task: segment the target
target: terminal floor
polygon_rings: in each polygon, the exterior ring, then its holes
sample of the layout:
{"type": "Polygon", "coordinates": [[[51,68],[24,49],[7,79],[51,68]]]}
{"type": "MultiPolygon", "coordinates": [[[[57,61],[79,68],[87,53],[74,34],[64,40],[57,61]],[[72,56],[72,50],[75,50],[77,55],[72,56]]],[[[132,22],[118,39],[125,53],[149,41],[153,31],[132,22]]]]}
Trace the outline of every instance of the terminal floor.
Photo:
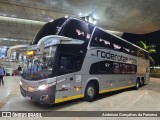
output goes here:
{"type": "MultiPolygon", "coordinates": [[[[115,92],[104,94],[102,95],[93,102],[87,102],[80,99],[67,102],[54,105],[45,105],[36,103],[28,100],[21,96],[19,89],[19,83],[20,77],[16,76],[5,76],[4,79],[5,84],[4,86],[0,86],[0,111],[160,111],[160,79],[156,78],[151,78],[151,80],[149,84],[144,86],[138,90],[131,89],[123,90],[115,92]]],[[[60,118],[66,120],[66,119],[71,120],[69,119],[75,120],[86,119],[84,120],[94,119],[98,120],[100,119],[109,120],[111,119],[122,120],[127,118],[80,118],[76,117],[78,118],[60,118]]],[[[160,118],[151,118],[150,116],[149,120],[154,119],[156,120],[160,120],[160,118]]],[[[13,118],[2,118],[5,120],[10,120],[13,118]]],[[[128,118],[132,120],[136,120],[139,118],[128,118]]],[[[52,120],[51,116],[50,118],[45,118],[48,120],[52,120]]],[[[34,118],[34,120],[40,120],[40,118],[34,118]]],[[[145,120],[148,118],[141,118],[140,119],[145,120]]],[[[53,118],[55,119],[61,119],[59,118],[53,118]]],[[[24,118],[26,119],[28,120],[28,118],[24,118]]]]}

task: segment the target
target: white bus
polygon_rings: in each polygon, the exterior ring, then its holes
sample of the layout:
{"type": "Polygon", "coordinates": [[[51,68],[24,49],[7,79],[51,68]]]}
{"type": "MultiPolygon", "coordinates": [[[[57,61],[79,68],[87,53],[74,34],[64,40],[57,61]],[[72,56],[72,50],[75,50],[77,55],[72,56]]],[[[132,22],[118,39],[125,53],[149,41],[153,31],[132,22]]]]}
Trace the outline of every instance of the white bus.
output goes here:
{"type": "Polygon", "coordinates": [[[28,49],[27,54],[27,59],[24,65],[24,69],[20,83],[21,94],[25,97],[31,100],[42,103],[47,104],[51,104],[58,103],[74,99],[80,98],[84,98],[88,101],[93,101],[99,93],[100,94],[132,87],[138,88],[149,82],[149,60],[147,51],[121,38],[109,33],[104,30],[85,21],[81,19],[73,17],[69,17],[67,18],[61,18],[45,24],[37,34],[28,49]]]}

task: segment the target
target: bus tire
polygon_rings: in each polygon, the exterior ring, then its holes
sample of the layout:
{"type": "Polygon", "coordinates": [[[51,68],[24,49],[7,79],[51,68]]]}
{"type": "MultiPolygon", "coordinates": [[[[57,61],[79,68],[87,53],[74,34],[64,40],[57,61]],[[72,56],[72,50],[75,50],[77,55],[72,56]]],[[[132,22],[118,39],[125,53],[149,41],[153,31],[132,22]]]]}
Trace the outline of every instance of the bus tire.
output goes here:
{"type": "Polygon", "coordinates": [[[84,99],[89,102],[95,101],[94,100],[96,96],[96,87],[94,83],[90,82],[87,86],[85,90],[85,92],[84,99]]]}
{"type": "Polygon", "coordinates": [[[140,79],[138,79],[137,78],[136,83],[135,89],[138,90],[140,86],[140,79]]]}
{"type": "Polygon", "coordinates": [[[140,82],[141,87],[144,86],[144,77],[141,78],[141,84],[140,82]]]}

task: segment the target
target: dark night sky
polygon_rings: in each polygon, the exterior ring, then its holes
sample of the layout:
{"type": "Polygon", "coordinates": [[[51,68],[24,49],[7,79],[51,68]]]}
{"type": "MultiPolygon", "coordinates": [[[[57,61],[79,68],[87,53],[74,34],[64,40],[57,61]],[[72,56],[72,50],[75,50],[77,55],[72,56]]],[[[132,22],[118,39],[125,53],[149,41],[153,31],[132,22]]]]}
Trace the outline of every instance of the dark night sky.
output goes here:
{"type": "Polygon", "coordinates": [[[138,42],[139,41],[146,41],[147,46],[148,45],[151,44],[155,44],[156,46],[157,53],[152,55],[150,55],[154,58],[155,62],[156,65],[160,65],[160,30],[152,33],[144,34],[134,34],[126,33],[121,37],[137,45],[139,45],[138,42]]]}

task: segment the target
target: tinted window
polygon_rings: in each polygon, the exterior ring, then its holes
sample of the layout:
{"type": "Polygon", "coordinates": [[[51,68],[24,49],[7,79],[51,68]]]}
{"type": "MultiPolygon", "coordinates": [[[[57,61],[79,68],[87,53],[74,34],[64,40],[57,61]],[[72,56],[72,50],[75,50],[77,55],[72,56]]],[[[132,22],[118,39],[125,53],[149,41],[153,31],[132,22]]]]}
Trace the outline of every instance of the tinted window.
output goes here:
{"type": "Polygon", "coordinates": [[[110,61],[102,61],[95,63],[91,65],[90,72],[90,74],[135,74],[137,71],[137,66],[135,65],[123,63],[116,62],[110,61]]]}
{"type": "Polygon", "coordinates": [[[130,45],[130,54],[136,56],[137,56],[137,47],[136,47],[132,45],[131,47],[130,45]]]}
{"type": "Polygon", "coordinates": [[[89,24],[88,23],[77,20],[72,19],[72,20],[69,21],[69,22],[64,29],[62,33],[62,35],[70,38],[82,40],[87,41],[90,39],[92,32],[94,27],[89,24]]]}
{"type": "MultiPolygon", "coordinates": [[[[104,47],[116,50],[117,51],[125,53],[132,55],[137,56],[138,50],[138,48],[134,46],[130,43],[127,42],[104,31],[97,28],[96,28],[93,35],[92,39],[91,44],[90,46],[95,47],[104,47]]],[[[145,56],[147,59],[147,55],[145,52],[145,56]]]]}
{"type": "Polygon", "coordinates": [[[112,48],[111,35],[97,28],[96,28],[93,35],[91,43],[92,48],[93,47],[103,47],[112,48]]]}
{"type": "Polygon", "coordinates": [[[40,39],[46,36],[51,35],[56,35],[59,31],[61,27],[66,20],[66,18],[61,18],[56,20],[55,20],[52,22],[50,22],[44,25],[38,33],[35,38],[32,44],[37,44],[40,39]]]}
{"type": "Polygon", "coordinates": [[[82,63],[83,58],[80,56],[78,56],[70,54],[65,54],[61,53],[59,57],[60,57],[58,67],[58,75],[60,75],[74,72],[79,71],[81,69],[82,63]]]}
{"type": "Polygon", "coordinates": [[[90,70],[90,74],[111,74],[112,72],[111,68],[112,70],[112,64],[109,64],[111,63],[106,61],[102,61],[100,62],[99,62],[92,64],[90,70]]]}
{"type": "Polygon", "coordinates": [[[131,50],[131,47],[132,45],[122,40],[121,39],[114,36],[112,36],[112,39],[111,37],[113,44],[113,46],[114,50],[122,52],[129,54],[130,54],[131,50]]]}

